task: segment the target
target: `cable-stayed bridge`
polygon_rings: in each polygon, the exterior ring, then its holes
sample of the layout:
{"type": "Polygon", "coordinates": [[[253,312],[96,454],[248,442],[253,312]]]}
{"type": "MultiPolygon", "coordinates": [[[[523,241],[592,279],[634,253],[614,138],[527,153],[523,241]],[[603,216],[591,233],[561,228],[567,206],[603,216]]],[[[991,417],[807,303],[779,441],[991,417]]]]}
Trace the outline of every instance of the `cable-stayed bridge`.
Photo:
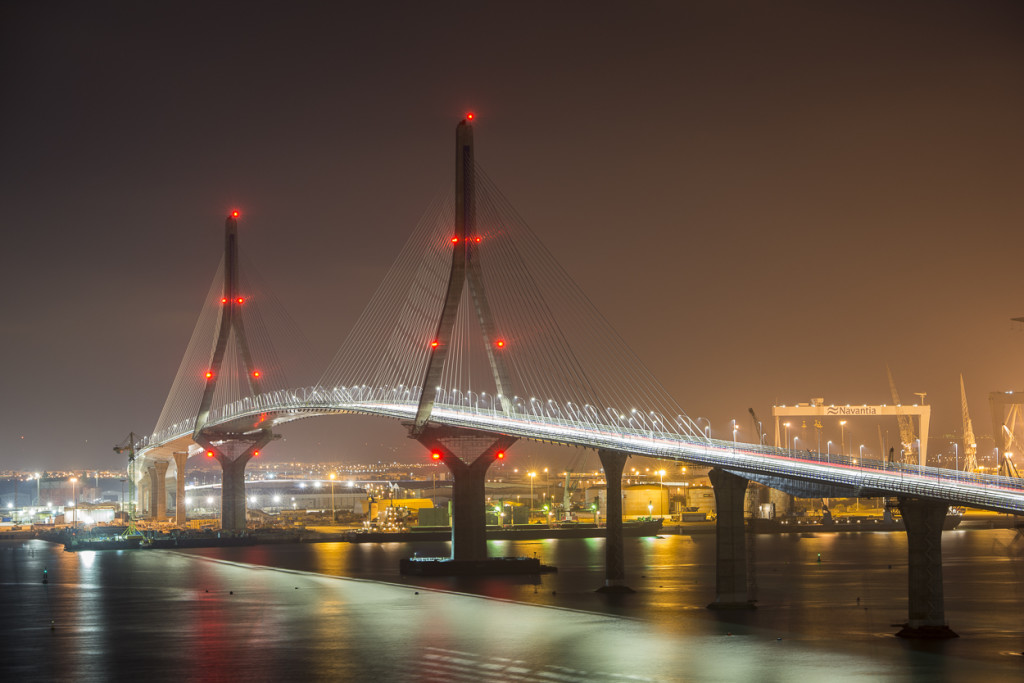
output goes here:
{"type": "MultiPolygon", "coordinates": [[[[222,522],[225,529],[245,528],[244,467],[275,438],[275,428],[292,420],[353,412],[397,420],[453,473],[453,555],[467,559],[486,555],[483,521],[483,484],[486,468],[519,438],[598,449],[609,485],[609,586],[621,584],[621,537],[617,549],[612,537],[621,523],[620,479],[626,457],[631,454],[710,465],[720,510],[720,535],[742,538],[742,491],[750,479],[801,496],[884,496],[900,498],[909,529],[917,524],[930,539],[950,504],[1024,514],[1024,486],[1016,479],[788,450],[708,439],[629,348],[475,162],[471,118],[457,126],[455,189],[429,207],[338,353],[316,381],[295,389],[287,380],[294,356],[284,352],[288,316],[268,291],[248,279],[254,271],[239,260],[237,212],[226,219],[224,256],[154,432],[137,445],[145,473],[139,488],[154,518],[166,515],[166,470],[175,461],[179,502],[183,496],[185,460],[193,453],[216,458],[224,470],[222,522]],[[739,531],[734,519],[738,495],[739,531]]],[[[734,570],[717,589],[720,603],[746,603],[745,574],[734,570]]],[[[179,521],[184,521],[184,505],[177,505],[179,521]]]]}

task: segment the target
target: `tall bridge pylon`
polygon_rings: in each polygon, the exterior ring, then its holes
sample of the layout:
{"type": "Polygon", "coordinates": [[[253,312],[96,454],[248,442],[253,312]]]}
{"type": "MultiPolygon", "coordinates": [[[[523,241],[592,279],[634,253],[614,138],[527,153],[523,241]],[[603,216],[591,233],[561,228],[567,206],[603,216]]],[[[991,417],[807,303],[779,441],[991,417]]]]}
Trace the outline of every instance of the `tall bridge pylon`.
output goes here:
{"type": "Polygon", "coordinates": [[[246,501],[244,481],[244,472],[247,462],[274,438],[271,428],[257,424],[242,430],[235,428],[212,428],[208,426],[212,402],[220,379],[229,342],[233,339],[235,352],[244,372],[250,395],[260,395],[262,371],[254,364],[241,312],[246,300],[245,295],[239,289],[238,240],[237,211],[233,211],[227,218],[225,224],[225,244],[224,277],[220,319],[209,365],[205,373],[205,382],[193,433],[193,440],[205,449],[207,455],[216,459],[222,468],[222,490],[221,525],[224,530],[243,530],[246,525],[246,501]]]}
{"type": "MultiPolygon", "coordinates": [[[[497,337],[494,320],[485,290],[478,250],[481,237],[477,234],[473,136],[472,125],[465,119],[458,124],[456,132],[456,176],[454,230],[452,238],[452,259],[446,294],[434,338],[430,342],[431,349],[421,387],[427,388],[437,386],[450,348],[464,286],[468,283],[469,293],[474,305],[488,362],[494,378],[498,402],[505,413],[509,412],[512,385],[506,364],[500,352],[505,343],[497,337]]],[[[425,389],[421,394],[412,431],[414,436],[421,434],[430,416],[435,400],[435,393],[425,389]]]]}
{"type": "Polygon", "coordinates": [[[450,350],[464,288],[467,284],[476,314],[488,363],[495,383],[495,409],[499,406],[506,415],[510,412],[512,383],[501,352],[505,344],[497,338],[494,320],[485,290],[477,247],[481,240],[476,228],[476,210],[473,132],[468,116],[457,125],[456,135],[454,231],[451,240],[452,257],[446,292],[434,337],[431,342],[415,418],[410,427],[410,436],[426,447],[434,458],[442,462],[452,474],[452,558],[456,560],[481,560],[486,558],[485,478],[487,469],[496,460],[504,457],[505,450],[517,440],[513,437],[486,434],[448,427],[429,427],[428,423],[434,406],[436,393],[428,388],[438,386],[450,350]],[[470,453],[473,459],[468,463],[461,458],[470,453]]]}

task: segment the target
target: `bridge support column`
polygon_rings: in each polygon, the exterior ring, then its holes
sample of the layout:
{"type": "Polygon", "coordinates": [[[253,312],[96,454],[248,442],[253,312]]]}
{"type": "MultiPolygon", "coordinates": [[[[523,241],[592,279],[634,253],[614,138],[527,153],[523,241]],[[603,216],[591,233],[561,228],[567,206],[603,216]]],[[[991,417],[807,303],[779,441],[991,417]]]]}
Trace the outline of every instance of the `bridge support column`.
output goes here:
{"type": "Polygon", "coordinates": [[[173,453],[176,466],[175,525],[184,526],[187,522],[187,513],[185,501],[185,475],[186,463],[188,456],[188,452],[177,452],[173,453]]]}
{"type": "Polygon", "coordinates": [[[151,476],[153,477],[152,481],[154,505],[153,513],[153,519],[159,521],[165,521],[167,518],[167,501],[166,472],[169,466],[169,462],[165,461],[158,461],[154,464],[151,476]]]}
{"type": "Polygon", "coordinates": [[[428,448],[452,473],[452,540],[451,559],[456,560],[477,561],[487,559],[485,486],[487,469],[497,459],[504,456],[504,451],[518,439],[514,437],[492,435],[451,428],[428,427],[412,437],[428,448]],[[443,442],[441,438],[480,442],[481,437],[491,441],[490,445],[470,463],[463,461],[443,442]]]}
{"type": "Polygon", "coordinates": [[[246,506],[247,502],[244,475],[245,467],[250,457],[240,457],[233,459],[221,458],[222,476],[221,529],[227,531],[242,531],[246,529],[246,506]]]}
{"type": "Polygon", "coordinates": [[[748,483],[746,479],[714,467],[708,474],[714,490],[717,514],[716,529],[716,598],[708,607],[712,609],[752,609],[756,606],[749,596],[747,581],[746,552],[746,534],[744,522],[744,496],[748,483]]]}
{"type": "Polygon", "coordinates": [[[149,470],[147,467],[146,475],[141,478],[138,484],[136,507],[140,515],[144,510],[148,518],[152,514],[151,507],[151,479],[149,475],[149,470]]]}
{"type": "Polygon", "coordinates": [[[619,451],[600,449],[598,453],[605,474],[607,485],[606,539],[606,575],[604,587],[598,588],[598,592],[615,593],[633,593],[634,591],[625,584],[625,565],[622,508],[622,475],[628,454],[619,451]]]}
{"type": "Polygon", "coordinates": [[[944,521],[949,506],[942,502],[929,501],[906,497],[899,497],[899,506],[905,525],[908,541],[908,595],[909,599],[908,622],[896,635],[907,638],[945,639],[959,637],[948,626],[944,614],[944,605],[941,548],[941,535],[944,521]]]}

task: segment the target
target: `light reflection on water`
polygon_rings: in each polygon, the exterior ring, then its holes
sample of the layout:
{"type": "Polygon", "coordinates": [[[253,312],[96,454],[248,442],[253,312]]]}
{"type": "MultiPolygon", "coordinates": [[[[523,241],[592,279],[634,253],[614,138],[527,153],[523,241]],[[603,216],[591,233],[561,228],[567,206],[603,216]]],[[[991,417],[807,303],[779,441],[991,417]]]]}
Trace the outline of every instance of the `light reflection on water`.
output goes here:
{"type": "Polygon", "coordinates": [[[518,676],[525,680],[597,680],[630,674],[641,680],[761,680],[893,678],[967,680],[983,673],[994,680],[1021,675],[1024,659],[1013,654],[1024,649],[1024,552],[1011,531],[960,531],[943,534],[947,617],[961,639],[939,643],[912,643],[893,638],[894,626],[906,618],[906,542],[903,533],[758,536],[754,551],[759,609],[752,612],[712,612],[704,608],[713,598],[713,536],[627,539],[627,580],[637,594],[614,598],[593,592],[603,581],[604,540],[592,539],[491,542],[491,555],[535,555],[560,572],[536,577],[408,580],[397,573],[398,558],[413,555],[446,555],[449,544],[309,544],[175,551],[117,551],[71,554],[43,542],[0,544],[0,597],[8,614],[3,633],[4,660],[12,672],[33,679],[115,680],[129,674],[156,678],[286,680],[346,680],[371,676],[428,680],[492,673],[495,681],[518,676]],[[427,587],[575,611],[553,610],[428,591],[427,587]],[[330,577],[377,579],[399,585],[339,580],[330,577]],[[284,571],[255,570],[235,563],[277,568],[284,571]],[[50,584],[40,582],[43,566],[50,569],[50,584]]]}

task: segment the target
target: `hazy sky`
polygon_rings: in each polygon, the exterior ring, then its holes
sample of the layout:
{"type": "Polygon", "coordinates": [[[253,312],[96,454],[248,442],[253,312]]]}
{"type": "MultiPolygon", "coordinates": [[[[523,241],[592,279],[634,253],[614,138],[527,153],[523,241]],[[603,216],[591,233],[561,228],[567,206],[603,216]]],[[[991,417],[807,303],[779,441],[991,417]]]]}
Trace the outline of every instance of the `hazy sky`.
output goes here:
{"type": "MultiPolygon", "coordinates": [[[[1024,336],[1008,320],[1024,314],[1021,264],[1024,253],[1024,5],[1014,2],[468,2],[464,3],[46,2],[16,0],[0,5],[0,215],[2,254],[0,468],[115,467],[123,463],[110,449],[130,431],[149,433],[159,414],[220,257],[224,214],[241,207],[243,247],[322,355],[332,356],[436,191],[451,179],[453,129],[465,110],[476,111],[477,159],[589,296],[691,416],[706,415],[723,438],[732,417],[749,427],[748,406],[767,421],[771,405],[821,396],[834,403],[891,403],[885,371],[888,362],[907,403],[921,390],[933,406],[933,451],[960,429],[959,373],[964,372],[978,433],[988,433],[987,392],[1024,387],[1024,336]]],[[[424,457],[396,422],[338,417],[287,425],[267,456],[304,459],[424,457]]],[[[877,445],[874,426],[848,438],[877,445]]]]}

